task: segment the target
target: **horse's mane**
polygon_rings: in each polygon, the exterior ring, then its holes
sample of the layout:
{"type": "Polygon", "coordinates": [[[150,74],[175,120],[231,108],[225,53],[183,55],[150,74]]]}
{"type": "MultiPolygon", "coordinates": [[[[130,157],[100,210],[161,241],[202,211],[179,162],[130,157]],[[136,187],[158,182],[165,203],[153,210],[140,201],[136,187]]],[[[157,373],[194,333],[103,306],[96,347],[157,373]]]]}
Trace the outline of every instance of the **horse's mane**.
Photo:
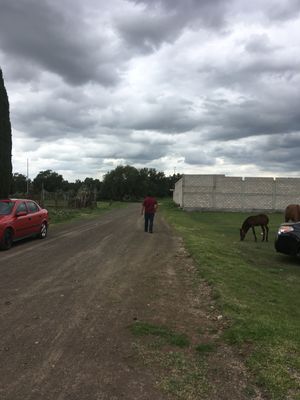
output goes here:
{"type": "Polygon", "coordinates": [[[247,217],[245,221],[243,222],[242,227],[241,229],[245,232],[247,232],[251,226],[250,221],[251,217],[247,217]]]}

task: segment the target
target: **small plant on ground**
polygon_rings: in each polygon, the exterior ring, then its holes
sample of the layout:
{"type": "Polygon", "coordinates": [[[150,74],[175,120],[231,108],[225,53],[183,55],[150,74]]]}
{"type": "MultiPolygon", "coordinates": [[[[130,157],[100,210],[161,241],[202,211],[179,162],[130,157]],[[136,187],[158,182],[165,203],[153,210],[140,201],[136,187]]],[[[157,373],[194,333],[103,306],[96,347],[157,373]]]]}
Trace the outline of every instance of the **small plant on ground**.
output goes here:
{"type": "Polygon", "coordinates": [[[150,335],[158,337],[164,339],[165,343],[176,346],[181,347],[185,347],[189,345],[189,341],[186,335],[177,333],[169,329],[169,328],[144,322],[135,322],[130,328],[132,333],[137,336],[141,336],[150,335]]]}

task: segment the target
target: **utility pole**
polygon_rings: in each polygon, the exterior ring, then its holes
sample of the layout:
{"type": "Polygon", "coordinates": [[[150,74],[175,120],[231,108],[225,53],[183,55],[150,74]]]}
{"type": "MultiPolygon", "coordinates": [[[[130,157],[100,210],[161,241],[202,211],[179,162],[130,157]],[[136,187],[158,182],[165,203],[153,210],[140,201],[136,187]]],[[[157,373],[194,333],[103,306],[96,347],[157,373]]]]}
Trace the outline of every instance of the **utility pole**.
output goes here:
{"type": "Polygon", "coordinates": [[[28,198],[29,192],[29,161],[27,157],[27,189],[26,187],[27,196],[28,198]]]}
{"type": "Polygon", "coordinates": [[[42,180],[42,184],[41,197],[41,206],[44,207],[45,199],[44,187],[44,183],[42,180]]]}

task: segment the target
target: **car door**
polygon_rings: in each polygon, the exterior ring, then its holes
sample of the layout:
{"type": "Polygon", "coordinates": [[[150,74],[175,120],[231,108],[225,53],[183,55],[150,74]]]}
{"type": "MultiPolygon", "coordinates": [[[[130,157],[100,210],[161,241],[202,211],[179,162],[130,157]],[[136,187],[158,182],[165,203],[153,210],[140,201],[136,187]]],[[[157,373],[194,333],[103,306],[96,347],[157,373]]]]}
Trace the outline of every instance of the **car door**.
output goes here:
{"type": "Polygon", "coordinates": [[[30,218],[28,215],[28,211],[25,202],[19,202],[16,208],[14,219],[14,224],[15,237],[18,238],[25,237],[29,235],[30,233],[30,227],[31,223],[30,218]]]}
{"type": "Polygon", "coordinates": [[[28,200],[26,203],[28,211],[28,216],[30,219],[30,234],[34,234],[39,232],[40,231],[42,215],[41,214],[39,206],[33,201],[28,200]]]}

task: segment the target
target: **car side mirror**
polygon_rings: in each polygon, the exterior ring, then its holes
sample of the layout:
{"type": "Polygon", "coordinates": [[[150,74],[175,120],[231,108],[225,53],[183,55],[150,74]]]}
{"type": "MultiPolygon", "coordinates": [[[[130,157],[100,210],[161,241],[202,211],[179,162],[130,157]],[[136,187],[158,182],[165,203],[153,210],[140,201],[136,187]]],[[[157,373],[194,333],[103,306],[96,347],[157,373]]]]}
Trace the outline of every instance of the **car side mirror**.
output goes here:
{"type": "Polygon", "coordinates": [[[28,213],[25,211],[19,211],[21,212],[17,212],[16,215],[17,217],[26,216],[28,213]]]}

